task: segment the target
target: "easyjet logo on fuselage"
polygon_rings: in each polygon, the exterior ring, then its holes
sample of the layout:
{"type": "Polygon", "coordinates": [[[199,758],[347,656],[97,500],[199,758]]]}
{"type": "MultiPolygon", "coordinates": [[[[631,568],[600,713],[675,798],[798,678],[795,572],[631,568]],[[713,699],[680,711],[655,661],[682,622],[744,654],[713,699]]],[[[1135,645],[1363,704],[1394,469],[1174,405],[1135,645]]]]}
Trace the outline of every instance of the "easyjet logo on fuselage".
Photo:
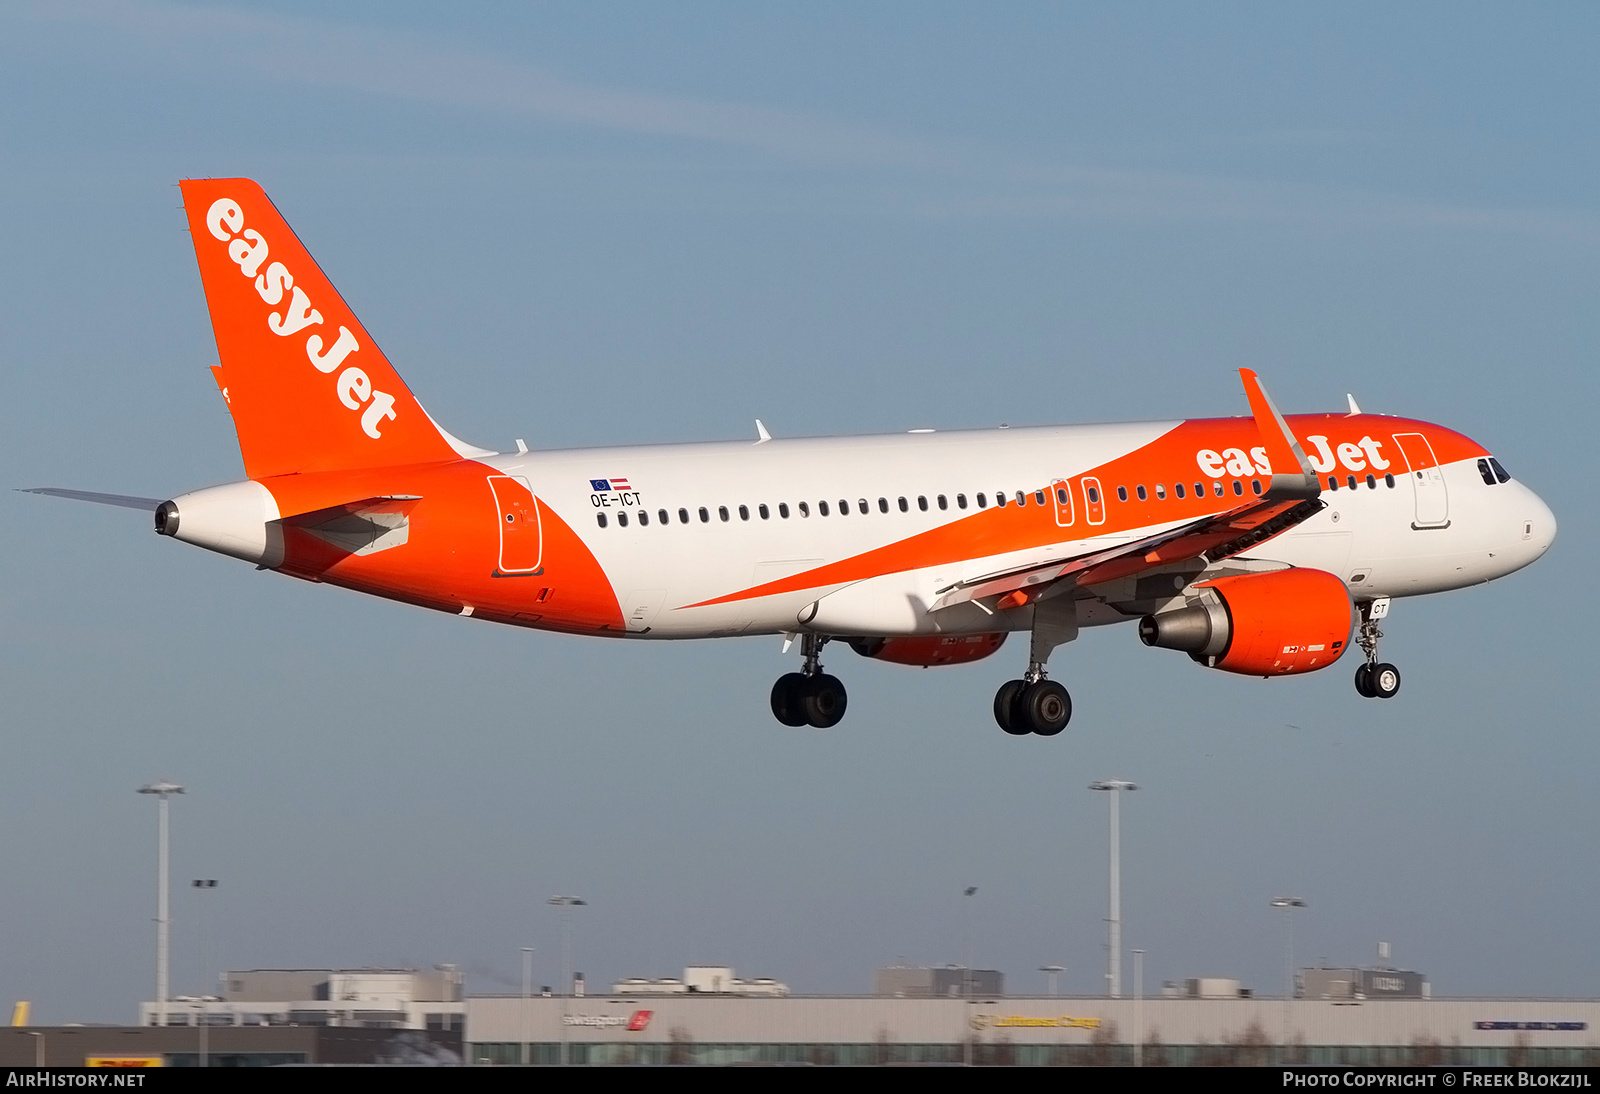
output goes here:
{"type": "MultiPolygon", "coordinates": [[[[1316,472],[1325,473],[1333,469],[1337,462],[1353,472],[1361,472],[1370,467],[1378,472],[1387,469],[1392,463],[1381,454],[1383,444],[1365,435],[1357,442],[1343,442],[1333,447],[1325,435],[1309,435],[1304,438],[1310,447],[1306,457],[1316,472]]],[[[1197,466],[1209,477],[1218,478],[1226,474],[1237,477],[1246,477],[1256,474],[1269,475],[1273,472],[1264,447],[1255,447],[1247,452],[1241,448],[1203,449],[1196,453],[1197,466]]]]}
{"type": "MultiPolygon", "coordinates": [[[[237,201],[222,197],[211,204],[204,220],[213,237],[228,244],[228,256],[240,269],[242,276],[253,280],[255,291],[267,305],[284,307],[267,315],[266,325],[275,336],[289,338],[324,322],[303,288],[295,285],[294,276],[281,261],[273,261],[262,270],[270,255],[269,243],[256,229],[244,227],[244,215],[237,201]],[[290,294],[287,306],[283,301],[286,293],[290,294]]],[[[361,411],[360,423],[365,434],[374,439],[380,438],[380,423],[396,419],[394,396],[374,389],[370,378],[362,368],[352,365],[340,370],[334,382],[334,395],[351,411],[361,411]]],[[[361,346],[348,328],[340,325],[338,339],[325,349],[322,335],[314,332],[306,338],[305,347],[309,363],[323,374],[334,374],[361,346]]]]}

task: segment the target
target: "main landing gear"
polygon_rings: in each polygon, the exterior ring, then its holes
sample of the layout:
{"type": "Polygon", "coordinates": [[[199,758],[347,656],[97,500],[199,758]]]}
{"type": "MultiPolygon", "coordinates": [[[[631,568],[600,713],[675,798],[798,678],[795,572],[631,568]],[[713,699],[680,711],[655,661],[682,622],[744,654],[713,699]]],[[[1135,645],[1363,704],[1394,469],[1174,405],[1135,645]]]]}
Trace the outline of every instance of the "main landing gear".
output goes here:
{"type": "Polygon", "coordinates": [[[1398,668],[1392,664],[1377,661],[1377,649],[1382,633],[1376,622],[1386,617],[1390,604],[1388,596],[1360,604],[1361,622],[1357,639],[1366,657],[1366,662],[1357,668],[1354,683],[1358,694],[1368,698],[1391,698],[1400,690],[1401,678],[1398,668]]]}
{"type": "Polygon", "coordinates": [[[823,672],[820,662],[821,649],[829,639],[825,636],[806,634],[801,638],[804,661],[802,672],[784,674],[774,684],[771,694],[771,709],[778,721],[786,726],[797,727],[807,725],[820,729],[831,728],[843,718],[847,705],[847,693],[841,681],[823,672]]]}
{"type": "Polygon", "coordinates": [[[999,688],[994,699],[994,715],[997,723],[1006,733],[1018,736],[1033,734],[1044,736],[1057,736],[1067,725],[1072,715],[1072,702],[1067,689],[1059,683],[1046,678],[1046,665],[1050,652],[1056,647],[1075,638],[1077,633],[1076,609],[1071,596],[1059,596],[1035,603],[1028,668],[1022,679],[1008,681],[999,688]]]}

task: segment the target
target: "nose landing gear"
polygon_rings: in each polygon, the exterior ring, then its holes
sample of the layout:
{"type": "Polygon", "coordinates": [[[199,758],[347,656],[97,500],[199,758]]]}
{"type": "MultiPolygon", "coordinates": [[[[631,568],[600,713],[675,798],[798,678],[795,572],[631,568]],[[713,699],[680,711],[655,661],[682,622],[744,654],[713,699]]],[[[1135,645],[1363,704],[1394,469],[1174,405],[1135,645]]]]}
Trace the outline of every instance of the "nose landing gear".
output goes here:
{"type": "Polygon", "coordinates": [[[1399,691],[1401,682],[1400,672],[1393,664],[1377,661],[1378,640],[1383,636],[1376,622],[1386,617],[1390,604],[1389,597],[1381,597],[1358,605],[1362,617],[1357,639],[1366,657],[1366,662],[1357,668],[1354,683],[1358,694],[1368,698],[1391,698],[1399,691]]]}
{"type": "Polygon", "coordinates": [[[808,725],[821,729],[831,728],[843,718],[847,707],[847,694],[843,684],[835,677],[822,671],[819,652],[829,639],[825,636],[807,634],[802,636],[803,672],[785,674],[776,681],[771,693],[771,710],[780,723],[793,727],[808,725]]]}

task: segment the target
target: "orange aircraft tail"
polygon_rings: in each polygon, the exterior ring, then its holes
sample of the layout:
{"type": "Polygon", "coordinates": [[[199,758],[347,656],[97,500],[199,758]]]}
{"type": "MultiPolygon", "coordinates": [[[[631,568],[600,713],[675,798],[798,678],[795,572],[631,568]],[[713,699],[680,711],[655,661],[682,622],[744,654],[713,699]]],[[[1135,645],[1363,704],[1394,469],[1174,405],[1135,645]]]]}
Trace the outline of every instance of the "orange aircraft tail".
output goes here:
{"type": "Polygon", "coordinates": [[[253,480],[284,474],[417,463],[458,458],[450,438],[434,424],[258,184],[246,179],[186,180],[180,184],[221,362],[213,369],[236,426],[246,472],[253,480]]]}

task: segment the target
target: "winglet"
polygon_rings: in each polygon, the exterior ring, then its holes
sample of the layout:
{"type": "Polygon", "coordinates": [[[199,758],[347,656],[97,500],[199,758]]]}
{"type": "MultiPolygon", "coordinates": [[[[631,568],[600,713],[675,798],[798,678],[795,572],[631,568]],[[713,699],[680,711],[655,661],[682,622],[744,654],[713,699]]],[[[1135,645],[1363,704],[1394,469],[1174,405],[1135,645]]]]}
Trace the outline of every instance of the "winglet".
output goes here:
{"type": "Polygon", "coordinates": [[[1349,415],[1354,416],[1363,414],[1352,393],[1347,393],[1347,398],[1349,409],[1349,415]]]}
{"type": "Polygon", "coordinates": [[[1255,372],[1241,367],[1240,373],[1248,400],[1270,462],[1275,468],[1271,481],[1271,492],[1278,497],[1317,497],[1320,493],[1318,479],[1300,444],[1260,383],[1255,372]],[[1297,467],[1299,473],[1287,473],[1275,469],[1297,467]]]}
{"type": "Polygon", "coordinates": [[[758,439],[757,444],[764,443],[772,439],[771,435],[760,419],[754,419],[758,434],[758,439]]]}

